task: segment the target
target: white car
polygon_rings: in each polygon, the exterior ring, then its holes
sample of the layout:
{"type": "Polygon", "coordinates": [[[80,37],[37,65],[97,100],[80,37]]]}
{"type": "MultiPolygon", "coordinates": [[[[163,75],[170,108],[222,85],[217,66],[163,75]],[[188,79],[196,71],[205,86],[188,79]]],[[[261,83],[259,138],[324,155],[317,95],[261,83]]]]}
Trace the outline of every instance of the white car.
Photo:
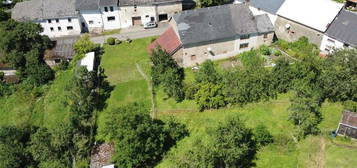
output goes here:
{"type": "Polygon", "coordinates": [[[144,26],[145,29],[156,28],[158,26],[156,22],[147,22],[149,23],[145,23],[144,26]]]}

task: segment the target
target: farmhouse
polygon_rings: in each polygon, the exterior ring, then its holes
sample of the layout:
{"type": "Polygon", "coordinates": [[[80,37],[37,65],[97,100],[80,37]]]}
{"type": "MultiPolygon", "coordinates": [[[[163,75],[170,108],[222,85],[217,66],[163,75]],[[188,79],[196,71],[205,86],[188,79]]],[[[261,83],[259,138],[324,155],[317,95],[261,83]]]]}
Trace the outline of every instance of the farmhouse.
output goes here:
{"type": "Polygon", "coordinates": [[[51,37],[55,37],[73,35],[79,35],[81,32],[80,20],[77,12],[74,7],[74,0],[29,0],[31,1],[26,1],[16,4],[12,11],[12,19],[20,21],[32,21],[39,24],[44,28],[42,34],[51,37]]]}
{"type": "Polygon", "coordinates": [[[341,121],[340,122],[337,129],[336,133],[343,136],[347,136],[352,138],[357,139],[357,113],[349,111],[347,111],[347,110],[343,112],[341,121]]]}
{"type": "Polygon", "coordinates": [[[79,38],[76,36],[69,36],[65,37],[53,38],[54,47],[45,51],[44,59],[46,63],[47,64],[51,67],[55,66],[64,61],[68,61],[72,60],[73,56],[75,53],[73,46],[77,40],[79,38]]]}
{"type": "Polygon", "coordinates": [[[236,0],[236,2],[243,3],[249,5],[249,9],[253,12],[254,15],[264,14],[268,14],[268,15],[270,19],[273,24],[274,25],[277,18],[277,12],[282,5],[285,1],[286,0],[236,0]]]}
{"type": "Polygon", "coordinates": [[[159,45],[165,50],[170,53],[180,66],[189,67],[203,62],[208,59],[215,60],[227,58],[234,56],[239,53],[256,48],[264,44],[267,45],[271,44],[274,34],[274,28],[267,14],[259,15],[253,15],[246,4],[232,4],[186,11],[178,14],[174,15],[170,22],[171,27],[160,37],[147,48],[151,51],[159,45]]]}
{"type": "Polygon", "coordinates": [[[91,32],[98,33],[107,30],[126,28],[137,25],[141,25],[151,21],[166,21],[174,14],[182,11],[182,0],[120,0],[122,1],[116,0],[31,0],[28,1],[17,3],[12,11],[12,18],[19,21],[32,21],[41,24],[44,30],[42,34],[47,35],[50,37],[58,37],[72,35],[78,35],[82,32],[91,32]]]}
{"type": "Polygon", "coordinates": [[[320,47],[320,50],[325,54],[327,54],[331,52],[335,49],[337,49],[351,47],[357,48],[357,13],[356,13],[343,9],[336,18],[331,24],[323,37],[322,43],[320,47]]]}
{"type": "Polygon", "coordinates": [[[300,37],[305,36],[309,38],[310,42],[316,44],[317,46],[321,46],[323,35],[326,31],[329,26],[333,21],[343,7],[343,4],[340,4],[331,0],[286,0],[280,8],[277,13],[278,16],[275,23],[275,32],[278,38],[288,41],[297,41],[300,37]]]}

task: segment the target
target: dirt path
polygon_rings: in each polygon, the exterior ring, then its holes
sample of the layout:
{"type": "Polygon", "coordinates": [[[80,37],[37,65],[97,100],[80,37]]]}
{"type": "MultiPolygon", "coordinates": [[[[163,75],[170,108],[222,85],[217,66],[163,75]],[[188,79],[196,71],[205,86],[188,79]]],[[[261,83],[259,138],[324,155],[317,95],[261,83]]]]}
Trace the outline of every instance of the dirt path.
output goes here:
{"type": "Polygon", "coordinates": [[[156,118],[157,116],[157,110],[155,100],[155,96],[153,92],[153,89],[152,84],[150,79],[144,72],[138,63],[136,63],[136,68],[143,78],[147,81],[148,89],[151,95],[152,110],[151,115],[152,118],[156,118]]]}
{"type": "Polygon", "coordinates": [[[325,151],[326,143],[324,138],[321,138],[320,141],[320,149],[317,156],[317,168],[324,168],[325,166],[324,167],[325,163],[325,151]]]}

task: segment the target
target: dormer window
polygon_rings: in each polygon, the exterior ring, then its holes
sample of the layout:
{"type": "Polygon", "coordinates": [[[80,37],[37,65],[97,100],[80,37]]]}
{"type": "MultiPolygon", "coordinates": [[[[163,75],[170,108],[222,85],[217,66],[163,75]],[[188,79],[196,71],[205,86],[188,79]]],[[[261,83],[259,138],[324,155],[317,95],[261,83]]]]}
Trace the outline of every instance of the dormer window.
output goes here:
{"type": "Polygon", "coordinates": [[[48,23],[52,23],[51,18],[50,20],[49,18],[48,23]]]}
{"type": "Polygon", "coordinates": [[[59,23],[59,19],[56,19],[56,23],[59,23]]]}
{"type": "Polygon", "coordinates": [[[104,7],[104,11],[107,12],[108,12],[108,7],[104,7]]]}
{"type": "Polygon", "coordinates": [[[110,11],[113,12],[114,10],[113,6],[110,6],[110,11]]]}

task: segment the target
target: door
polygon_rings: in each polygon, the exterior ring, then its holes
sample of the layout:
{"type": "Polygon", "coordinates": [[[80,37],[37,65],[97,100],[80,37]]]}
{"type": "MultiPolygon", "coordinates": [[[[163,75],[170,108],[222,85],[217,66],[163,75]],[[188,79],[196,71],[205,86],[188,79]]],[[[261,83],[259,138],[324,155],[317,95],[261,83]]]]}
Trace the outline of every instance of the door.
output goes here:
{"type": "Polygon", "coordinates": [[[139,17],[132,17],[132,25],[135,25],[133,26],[137,25],[141,25],[142,23],[140,15],[139,17]]]}

